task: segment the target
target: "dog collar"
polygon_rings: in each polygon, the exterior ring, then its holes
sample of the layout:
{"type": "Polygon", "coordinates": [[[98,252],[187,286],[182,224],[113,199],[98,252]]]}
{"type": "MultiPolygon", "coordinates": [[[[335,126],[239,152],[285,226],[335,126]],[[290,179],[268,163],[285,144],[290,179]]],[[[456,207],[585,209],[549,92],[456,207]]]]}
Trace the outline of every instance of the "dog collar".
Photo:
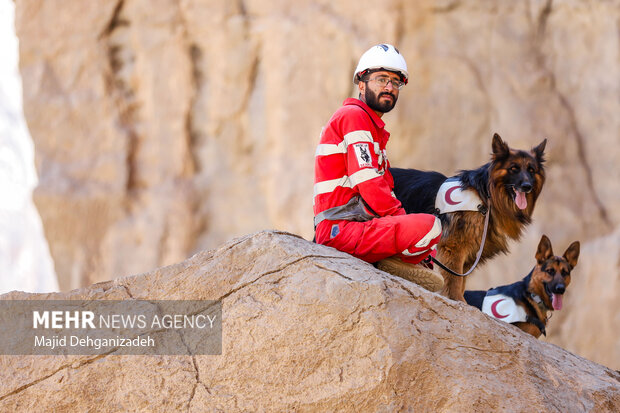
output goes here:
{"type": "Polygon", "coordinates": [[[530,296],[534,301],[543,314],[547,315],[547,313],[549,310],[548,308],[540,296],[534,293],[530,293],[530,296]]]}
{"type": "MultiPolygon", "coordinates": [[[[544,321],[540,320],[537,316],[527,316],[527,322],[532,324],[536,326],[540,330],[542,334],[546,337],[546,328],[545,326],[547,321],[549,320],[550,316],[548,316],[548,309],[546,305],[540,296],[532,292],[529,293],[531,299],[535,302],[540,311],[545,317],[544,321]]],[[[524,301],[531,306],[532,304],[528,300],[524,301]]]]}

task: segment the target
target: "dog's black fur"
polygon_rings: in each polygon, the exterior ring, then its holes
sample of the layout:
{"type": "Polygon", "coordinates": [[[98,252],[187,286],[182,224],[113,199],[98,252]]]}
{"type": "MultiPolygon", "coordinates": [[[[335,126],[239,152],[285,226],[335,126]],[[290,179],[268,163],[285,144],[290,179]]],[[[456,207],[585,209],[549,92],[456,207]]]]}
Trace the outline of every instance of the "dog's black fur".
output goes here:
{"type": "MultiPolygon", "coordinates": [[[[412,169],[390,168],[392,174],[397,185],[395,185],[395,194],[402,204],[407,213],[425,213],[432,214],[436,213],[435,208],[435,199],[440,187],[449,178],[440,172],[432,171],[421,171],[412,169]]],[[[456,176],[461,182],[464,189],[470,188],[474,189],[480,194],[483,199],[489,198],[489,170],[490,162],[477,169],[473,170],[461,170],[456,176]]],[[[440,217],[443,225],[449,221],[449,216],[443,213],[440,217]]]]}

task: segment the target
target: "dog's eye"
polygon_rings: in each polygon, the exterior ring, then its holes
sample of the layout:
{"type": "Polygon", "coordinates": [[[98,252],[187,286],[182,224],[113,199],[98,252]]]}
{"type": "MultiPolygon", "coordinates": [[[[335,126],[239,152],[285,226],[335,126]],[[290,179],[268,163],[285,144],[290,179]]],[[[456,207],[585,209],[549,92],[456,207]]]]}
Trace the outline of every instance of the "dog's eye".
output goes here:
{"type": "Polygon", "coordinates": [[[528,172],[533,175],[535,174],[535,170],[534,168],[530,166],[529,168],[528,166],[528,172]]]}
{"type": "Polygon", "coordinates": [[[553,276],[555,273],[555,272],[553,268],[549,268],[545,271],[549,274],[553,276]]]}
{"type": "Polygon", "coordinates": [[[562,270],[561,275],[564,277],[566,277],[570,275],[568,271],[564,270],[562,270]]]}
{"type": "Polygon", "coordinates": [[[517,165],[512,165],[511,167],[510,165],[509,171],[514,174],[518,173],[520,170],[519,166],[517,165]]]}

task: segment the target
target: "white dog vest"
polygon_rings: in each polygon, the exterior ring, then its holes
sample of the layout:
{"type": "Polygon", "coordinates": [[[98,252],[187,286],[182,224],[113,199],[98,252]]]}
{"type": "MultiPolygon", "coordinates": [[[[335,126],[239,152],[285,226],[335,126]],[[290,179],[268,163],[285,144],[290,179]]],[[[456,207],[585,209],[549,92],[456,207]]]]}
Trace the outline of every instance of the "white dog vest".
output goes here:
{"type": "Polygon", "coordinates": [[[449,178],[440,187],[435,200],[435,208],[442,214],[450,212],[463,211],[480,211],[480,207],[484,205],[481,200],[476,191],[472,189],[467,189],[463,190],[461,187],[461,181],[457,178],[449,178]]]}
{"type": "Polygon", "coordinates": [[[485,295],[482,306],[482,311],[486,314],[494,318],[508,323],[521,322],[527,322],[527,315],[524,309],[515,302],[513,298],[507,296],[502,294],[485,295]]]}

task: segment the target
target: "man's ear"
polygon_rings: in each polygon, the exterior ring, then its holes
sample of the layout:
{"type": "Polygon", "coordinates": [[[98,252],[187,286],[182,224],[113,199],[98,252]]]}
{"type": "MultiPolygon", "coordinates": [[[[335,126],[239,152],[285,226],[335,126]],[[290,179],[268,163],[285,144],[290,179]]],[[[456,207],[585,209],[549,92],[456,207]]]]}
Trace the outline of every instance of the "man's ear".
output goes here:
{"type": "Polygon", "coordinates": [[[359,81],[358,84],[358,90],[361,95],[364,95],[365,93],[366,83],[362,81],[359,81]]]}

